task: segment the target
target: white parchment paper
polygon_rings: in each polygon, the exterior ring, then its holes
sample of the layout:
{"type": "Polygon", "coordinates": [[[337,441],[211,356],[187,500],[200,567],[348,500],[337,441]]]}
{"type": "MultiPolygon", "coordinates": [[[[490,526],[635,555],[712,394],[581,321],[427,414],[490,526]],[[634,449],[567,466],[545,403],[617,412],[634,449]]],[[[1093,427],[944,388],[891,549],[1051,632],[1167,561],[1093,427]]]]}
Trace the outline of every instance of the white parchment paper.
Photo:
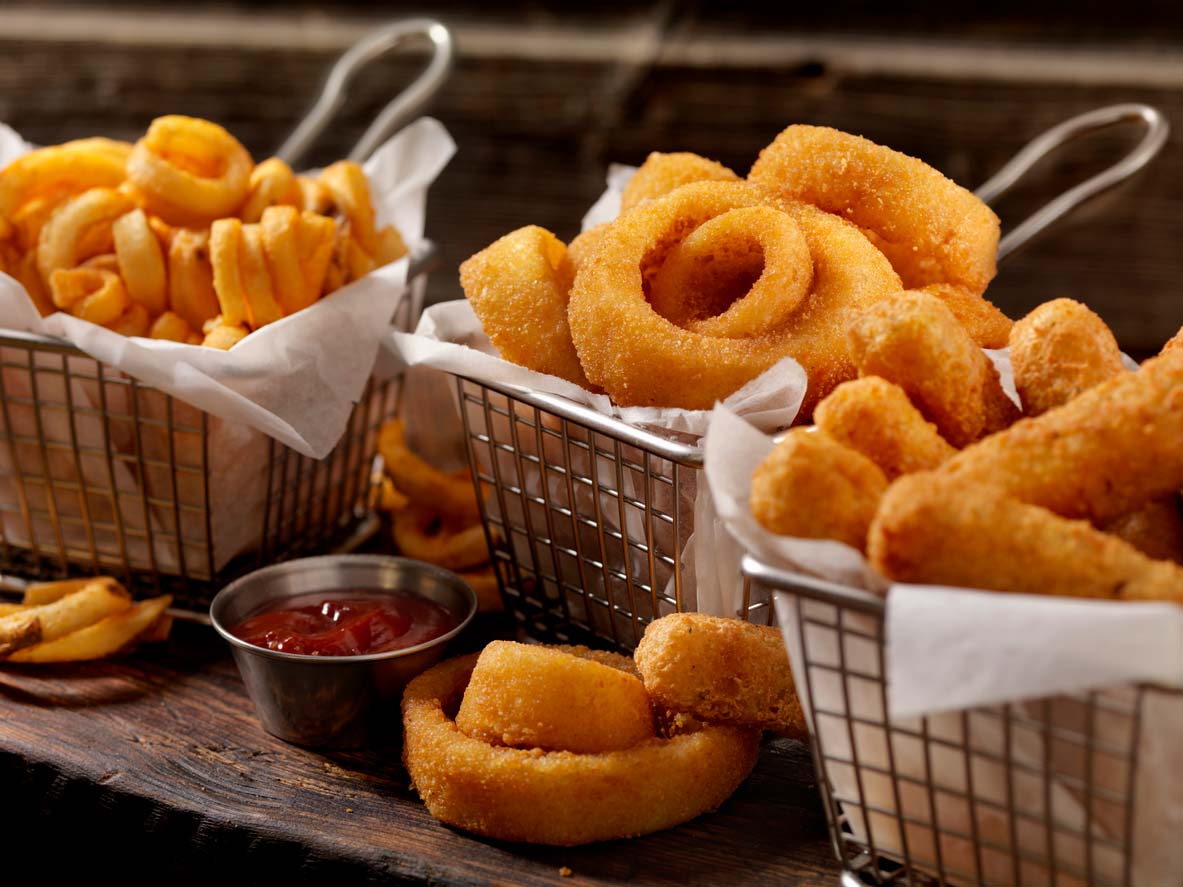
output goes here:
{"type": "MultiPolygon", "coordinates": [[[[770,565],[887,595],[884,628],[887,644],[884,674],[876,642],[851,635],[851,629],[875,637],[877,621],[823,602],[777,594],[777,611],[811,728],[830,759],[860,760],[861,769],[829,760],[826,769],[856,838],[873,841],[881,854],[909,857],[923,868],[954,883],[1015,883],[1016,868],[1024,883],[1052,883],[1047,847],[1052,846],[1061,883],[1084,883],[1069,872],[1087,872],[1085,843],[1073,832],[1093,834],[1092,870],[1096,876],[1121,883],[1124,860],[1112,847],[1127,837],[1126,806],[1133,810],[1133,883],[1144,885],[1175,883],[1183,866],[1183,848],[1175,837],[1183,821],[1183,700],[1171,692],[1147,691],[1140,707],[1133,683],[1183,687],[1183,607],[1162,603],[1107,602],[886,583],[858,551],[836,542],[780,537],[768,532],[752,518],[749,506],[751,473],[773,446],[771,439],[722,406],[715,408],[705,440],[705,471],[719,515],[740,546],[770,565]],[[1086,754],[1080,745],[1054,737],[1088,728],[1104,749],[1086,754]],[[1007,705],[1031,727],[1004,731],[1003,705],[1007,705]],[[1040,823],[1050,815],[1062,827],[1052,842],[1040,823]],[[936,830],[931,827],[934,809],[922,784],[937,785],[936,830]],[[1005,810],[1013,805],[1023,826],[1014,830],[1005,810]],[[980,846],[951,836],[976,832],[980,846]],[[840,664],[866,678],[841,678],[840,664]],[[1131,783],[1129,759],[1137,752],[1136,780],[1131,783]],[[886,710],[877,681],[887,680],[886,710]],[[897,813],[914,821],[903,832],[897,813]],[[1091,780],[1095,797],[1084,797],[1091,780]]],[[[1006,352],[992,355],[1010,378],[1006,352]]]]}
{"type": "MultiPolygon", "coordinates": [[[[99,382],[88,360],[68,358],[72,378],[67,390],[58,355],[1,347],[2,382],[9,398],[39,399],[40,411],[14,403],[9,411],[10,431],[49,443],[45,454],[21,445],[0,450],[0,493],[4,536],[10,544],[34,547],[50,540],[75,552],[115,554],[134,568],[203,574],[213,548],[213,569],[260,545],[266,502],[271,437],[312,458],[324,458],[338,442],[372,372],[392,317],[407,294],[408,257],[373,272],[298,313],[256,331],[228,351],[157,340],[126,337],[60,312],[41,319],[18,282],[0,273],[0,328],[60,336],[100,362],[177,399],[170,411],[159,392],[143,390],[137,403],[131,403],[127,386],[99,382]],[[127,459],[135,456],[181,467],[175,472],[154,468],[136,474],[127,459]],[[204,411],[209,444],[203,450],[199,431],[166,433],[166,422],[200,430],[204,411]],[[89,453],[111,453],[112,459],[71,455],[75,444],[89,453]],[[32,538],[20,502],[31,508],[32,538]],[[66,518],[54,527],[38,514],[66,518]],[[100,413],[126,420],[96,418],[100,413]]],[[[443,125],[426,117],[406,127],[378,149],[365,166],[380,224],[395,223],[412,253],[422,247],[427,189],[456,150],[443,125]]],[[[16,133],[0,124],[0,166],[31,148],[16,133]]]]}

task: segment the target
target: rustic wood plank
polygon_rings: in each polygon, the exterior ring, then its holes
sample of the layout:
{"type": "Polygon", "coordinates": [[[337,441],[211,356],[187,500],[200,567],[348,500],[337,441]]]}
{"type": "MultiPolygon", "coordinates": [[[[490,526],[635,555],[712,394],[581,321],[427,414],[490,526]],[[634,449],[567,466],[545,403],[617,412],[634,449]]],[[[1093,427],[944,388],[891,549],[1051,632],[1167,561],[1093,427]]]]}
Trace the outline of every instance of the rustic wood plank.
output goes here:
{"type": "Polygon", "coordinates": [[[721,810],[663,834],[578,848],[544,848],[481,840],[444,827],[432,820],[408,786],[396,744],[361,752],[324,753],[292,747],[264,733],[255,721],[238,676],[222,642],[201,626],[179,625],[173,641],[125,660],[52,668],[6,667],[0,674],[0,779],[5,787],[0,822],[8,846],[55,854],[55,874],[74,865],[93,870],[97,858],[113,873],[153,876],[184,884],[229,876],[311,884],[328,876],[343,883],[589,885],[629,882],[650,885],[834,884],[836,874],[806,747],[787,741],[768,744],[752,777],[721,810]],[[572,877],[559,877],[560,866],[572,869],[572,877]]]}

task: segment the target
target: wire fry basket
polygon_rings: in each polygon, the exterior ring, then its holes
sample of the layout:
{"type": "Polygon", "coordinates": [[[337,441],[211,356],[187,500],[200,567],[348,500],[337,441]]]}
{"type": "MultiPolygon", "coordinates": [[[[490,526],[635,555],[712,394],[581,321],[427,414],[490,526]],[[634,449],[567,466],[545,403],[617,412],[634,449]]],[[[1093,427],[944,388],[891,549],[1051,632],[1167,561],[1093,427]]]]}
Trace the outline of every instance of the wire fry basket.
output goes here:
{"type": "MultiPolygon", "coordinates": [[[[542,638],[634,648],[649,621],[670,612],[697,609],[694,574],[686,548],[694,529],[695,490],[702,479],[703,452],[699,442],[636,427],[559,396],[454,373],[471,470],[484,490],[482,517],[507,609],[528,633],[542,638]]],[[[1038,161],[1071,140],[1124,123],[1137,122],[1147,130],[1138,145],[1119,162],[1060,195],[1006,234],[999,243],[999,259],[1011,254],[1071,210],[1136,173],[1161,150],[1169,130],[1160,112],[1144,105],[1116,105],[1068,119],[1032,141],[977,191],[983,199],[993,201],[1014,186],[1038,161]]],[[[755,592],[737,570],[735,581],[743,584],[737,616],[768,624],[773,617],[767,594],[755,592]]]]}
{"type": "MultiPolygon", "coordinates": [[[[224,422],[92,358],[63,339],[0,330],[0,571],[19,577],[45,579],[102,572],[119,576],[129,588],[148,593],[172,592],[179,607],[203,608],[223,582],[260,564],[346,545],[374,522],[369,517],[377,432],[383,421],[398,414],[403,378],[373,376],[351,414],[341,441],[323,460],[311,459],[257,432],[224,422]]],[[[410,19],[381,28],[352,47],[335,64],[318,101],[276,153],[290,164],[304,153],[342,103],[349,80],[363,66],[412,37],[426,37],[433,54],[422,74],[385,107],[354,147],[350,159],[363,160],[389,135],[408,121],[443,83],[452,61],[452,40],[445,27],[429,19],[410,19]]],[[[424,241],[411,258],[406,292],[394,310],[393,327],[410,331],[417,323],[436,249],[424,241]]]]}
{"type": "Polygon", "coordinates": [[[810,741],[833,849],[843,869],[842,884],[1087,885],[1091,887],[1127,887],[1135,883],[1138,801],[1156,775],[1138,767],[1145,713],[1156,699],[1183,699],[1181,691],[1142,685],[1006,704],[894,721],[888,716],[885,661],[884,601],[872,594],[773,568],[749,556],[743,562],[744,575],[762,595],[773,595],[792,658],[798,694],[810,716],[810,741]]]}

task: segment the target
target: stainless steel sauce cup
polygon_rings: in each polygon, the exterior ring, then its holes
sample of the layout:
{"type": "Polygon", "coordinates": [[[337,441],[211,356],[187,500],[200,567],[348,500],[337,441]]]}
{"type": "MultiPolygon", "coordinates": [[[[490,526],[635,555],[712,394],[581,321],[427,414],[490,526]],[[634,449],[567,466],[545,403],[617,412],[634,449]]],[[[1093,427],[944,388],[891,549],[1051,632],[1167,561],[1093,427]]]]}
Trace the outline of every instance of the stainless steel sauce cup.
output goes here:
{"type": "Polygon", "coordinates": [[[401,691],[410,679],[441,659],[448,643],[468,625],[477,610],[476,594],[457,575],[439,567],[410,559],[378,555],[336,555],[292,560],[257,570],[224,587],[211,602],[210,615],[213,626],[231,646],[235,661],[265,730],[291,743],[324,748],[355,748],[398,721],[401,691]],[[267,605],[283,599],[319,592],[386,589],[417,595],[439,604],[457,617],[458,625],[442,636],[407,649],[355,656],[317,656],[279,652],[249,644],[230,633],[232,628],[267,605]]]}

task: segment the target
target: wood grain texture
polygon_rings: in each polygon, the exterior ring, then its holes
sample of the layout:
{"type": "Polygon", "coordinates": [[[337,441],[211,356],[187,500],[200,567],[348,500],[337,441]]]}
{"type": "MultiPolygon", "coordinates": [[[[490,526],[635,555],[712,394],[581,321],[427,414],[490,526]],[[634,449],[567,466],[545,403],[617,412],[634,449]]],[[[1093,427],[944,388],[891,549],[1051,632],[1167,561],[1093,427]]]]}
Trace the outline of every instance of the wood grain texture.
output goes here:
{"type": "Polygon", "coordinates": [[[179,624],[173,641],[125,660],[46,669],[7,667],[0,671],[0,825],[6,844],[54,859],[54,873],[101,870],[135,879],[148,875],[176,884],[267,877],[269,883],[331,883],[589,885],[627,882],[648,885],[834,884],[837,878],[806,747],[788,741],[768,744],[753,775],[721,810],[681,827],[644,838],[566,849],[512,845],[475,838],[435,823],[409,788],[396,745],[357,753],[321,753],[287,745],[260,730],[224,644],[206,628],[179,624]]]}

